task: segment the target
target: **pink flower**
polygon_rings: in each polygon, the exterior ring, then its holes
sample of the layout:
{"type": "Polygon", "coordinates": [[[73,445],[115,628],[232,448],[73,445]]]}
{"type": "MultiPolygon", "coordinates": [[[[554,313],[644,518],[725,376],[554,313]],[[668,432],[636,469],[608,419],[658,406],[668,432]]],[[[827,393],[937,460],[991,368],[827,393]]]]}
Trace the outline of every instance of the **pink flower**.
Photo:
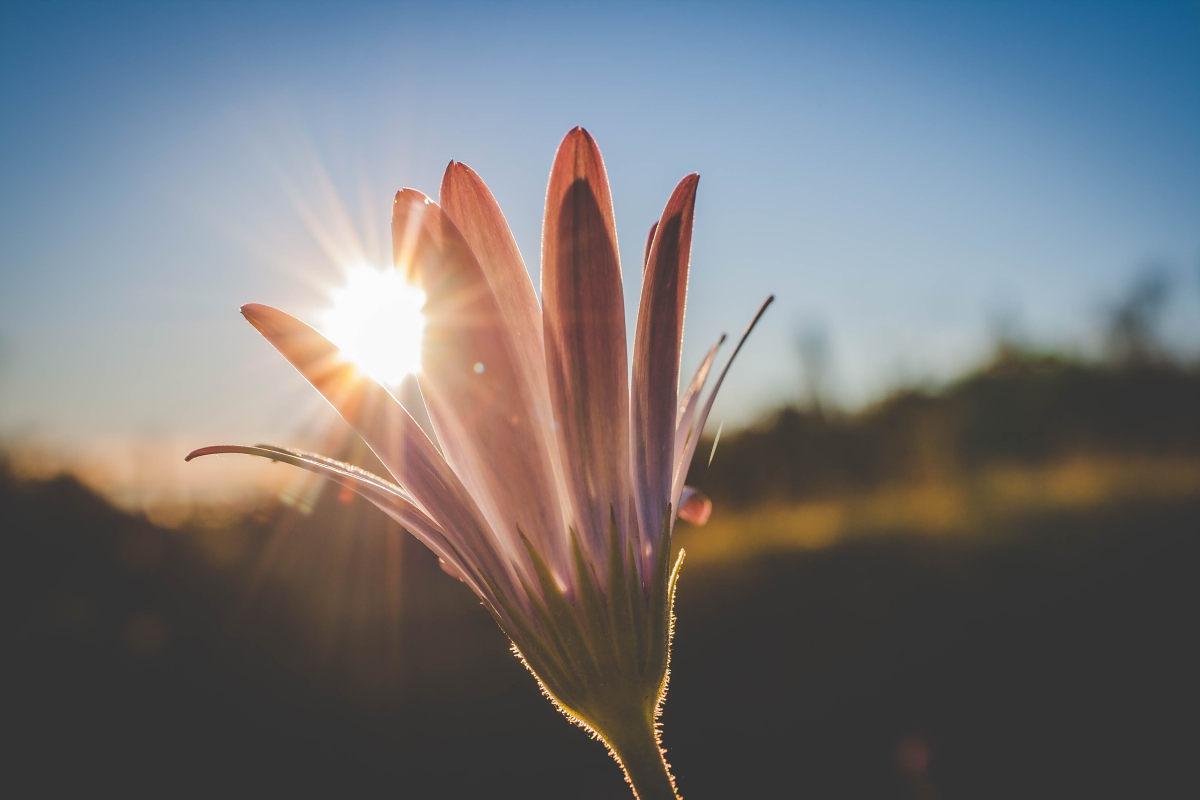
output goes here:
{"type": "MultiPolygon", "coordinates": [[[[674,517],[703,524],[712,504],[683,481],[727,365],[707,397],[702,394],[720,342],[713,345],[680,396],[679,369],[697,174],[680,181],[647,241],[631,374],[628,368],[622,283],[611,197],[601,154],[590,134],[578,127],[565,135],[551,171],[544,218],[541,305],[507,224],[488,188],[469,167],[453,161],[445,171],[439,205],[411,188],[397,193],[393,208],[394,262],[428,298],[420,386],[438,442],[431,441],[400,402],[341,355],[337,347],[304,323],[272,307],[250,303],[241,312],[355,428],[392,476],[389,480],[327,458],[274,447],[214,446],[187,456],[234,452],[260,455],[307,469],[343,482],[392,517],[436,553],[443,567],[478,595],[546,694],[567,716],[605,741],[641,800],[677,796],[658,741],[657,718],[667,685],[674,587],[683,552],[672,567],[669,559],[674,517]]],[[[770,301],[769,297],[746,330],[747,335],[770,301]]]]}

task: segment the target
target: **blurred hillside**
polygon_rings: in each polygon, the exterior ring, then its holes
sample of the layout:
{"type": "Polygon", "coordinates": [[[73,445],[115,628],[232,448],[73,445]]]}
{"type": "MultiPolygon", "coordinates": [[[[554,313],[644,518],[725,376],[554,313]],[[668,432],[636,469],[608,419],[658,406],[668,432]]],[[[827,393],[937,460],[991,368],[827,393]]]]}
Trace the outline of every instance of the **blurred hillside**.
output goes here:
{"type": "Polygon", "coordinates": [[[752,429],[721,439],[711,465],[706,463],[712,446],[700,445],[692,476],[715,497],[737,506],[874,489],[900,481],[913,483],[946,480],[995,466],[1033,468],[1080,457],[1134,461],[1148,458],[1178,460],[1200,457],[1200,370],[1170,360],[1086,361],[1054,355],[1005,348],[987,365],[938,391],[903,389],[853,415],[798,405],[780,410],[752,429]]]}

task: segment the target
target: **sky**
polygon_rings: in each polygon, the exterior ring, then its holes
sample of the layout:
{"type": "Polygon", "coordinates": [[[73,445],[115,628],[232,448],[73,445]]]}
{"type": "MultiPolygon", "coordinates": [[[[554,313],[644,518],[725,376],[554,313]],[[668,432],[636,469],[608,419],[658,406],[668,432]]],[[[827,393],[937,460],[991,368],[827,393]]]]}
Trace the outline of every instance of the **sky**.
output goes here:
{"type": "Polygon", "coordinates": [[[863,404],[899,381],[946,379],[984,356],[999,319],[1036,341],[1087,349],[1104,314],[1149,260],[1165,265],[1179,288],[1165,319],[1167,336],[1183,353],[1200,354],[1200,5],[1146,2],[640,3],[49,3],[6,3],[0,14],[0,278],[0,435],[10,441],[68,442],[82,450],[122,441],[168,441],[181,452],[214,439],[306,444],[305,425],[328,410],[236,313],[244,301],[269,302],[312,320],[351,259],[385,259],[392,192],[409,185],[435,196],[446,162],[461,159],[481,173],[501,202],[536,281],[546,177],[559,139],[577,123],[589,128],[604,151],[613,189],[632,333],[644,234],[681,175],[701,172],[684,356],[685,371],[721,331],[738,332],[767,293],[779,298],[735,369],[710,424],[744,422],[801,392],[797,341],[802,331],[822,330],[829,345],[830,392],[849,405],[863,404]]]}

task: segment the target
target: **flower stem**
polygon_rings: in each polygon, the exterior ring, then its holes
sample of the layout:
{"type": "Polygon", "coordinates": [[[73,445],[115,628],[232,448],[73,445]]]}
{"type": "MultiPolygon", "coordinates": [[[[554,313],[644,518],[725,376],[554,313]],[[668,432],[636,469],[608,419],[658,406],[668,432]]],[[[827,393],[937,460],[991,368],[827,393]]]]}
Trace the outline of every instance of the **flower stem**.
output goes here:
{"type": "Polygon", "coordinates": [[[658,742],[653,722],[645,719],[641,725],[610,740],[614,753],[631,784],[636,800],[680,800],[658,742]]]}

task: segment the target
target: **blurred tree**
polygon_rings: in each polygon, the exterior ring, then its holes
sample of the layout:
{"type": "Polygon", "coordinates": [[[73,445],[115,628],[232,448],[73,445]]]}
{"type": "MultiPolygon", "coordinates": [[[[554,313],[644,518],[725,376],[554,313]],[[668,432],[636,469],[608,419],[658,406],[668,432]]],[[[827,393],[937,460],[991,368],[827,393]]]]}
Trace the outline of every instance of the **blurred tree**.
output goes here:
{"type": "Polygon", "coordinates": [[[1170,274],[1162,264],[1150,263],[1141,269],[1123,297],[1111,307],[1108,313],[1105,344],[1108,357],[1117,363],[1144,363],[1164,359],[1165,350],[1157,333],[1162,314],[1170,299],[1173,287],[1170,274]]]}
{"type": "Polygon", "coordinates": [[[801,391],[802,405],[819,416],[823,416],[826,405],[830,367],[830,349],[829,338],[825,328],[820,322],[811,321],[801,327],[796,338],[796,344],[801,370],[801,391]]]}
{"type": "Polygon", "coordinates": [[[1014,305],[995,306],[988,316],[988,329],[992,345],[992,360],[1000,362],[1019,358],[1030,349],[1029,339],[1020,308],[1014,305]]]}

